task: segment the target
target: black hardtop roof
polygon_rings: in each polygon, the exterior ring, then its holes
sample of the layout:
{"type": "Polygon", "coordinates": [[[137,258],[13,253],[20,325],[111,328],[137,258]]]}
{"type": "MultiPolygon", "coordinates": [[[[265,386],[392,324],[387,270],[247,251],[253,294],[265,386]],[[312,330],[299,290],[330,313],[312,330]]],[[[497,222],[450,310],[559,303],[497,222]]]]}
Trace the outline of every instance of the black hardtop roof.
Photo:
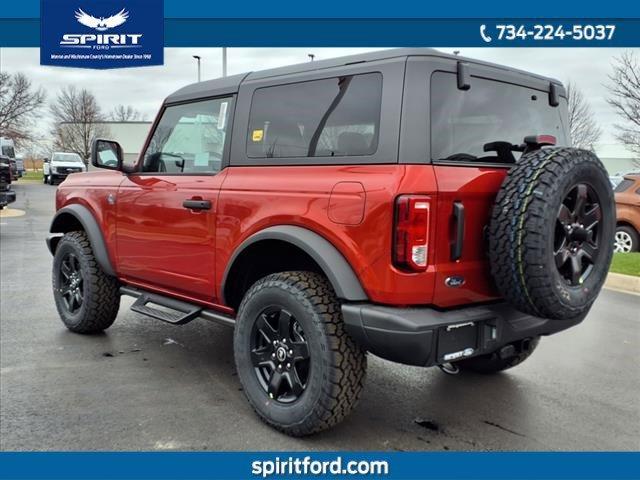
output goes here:
{"type": "Polygon", "coordinates": [[[555,79],[535,74],[525,71],[466,57],[449,54],[430,48],[398,48],[377,51],[354,55],[340,57],[324,60],[313,61],[282,67],[218,78],[188,85],[178,90],[167,97],[164,103],[173,103],[226,94],[236,93],[243,81],[247,81],[292,74],[316,71],[355,63],[359,63],[396,58],[400,59],[412,56],[429,56],[467,62],[471,64],[483,65],[511,72],[515,72],[549,82],[553,82],[561,85],[561,82],[555,79]]]}

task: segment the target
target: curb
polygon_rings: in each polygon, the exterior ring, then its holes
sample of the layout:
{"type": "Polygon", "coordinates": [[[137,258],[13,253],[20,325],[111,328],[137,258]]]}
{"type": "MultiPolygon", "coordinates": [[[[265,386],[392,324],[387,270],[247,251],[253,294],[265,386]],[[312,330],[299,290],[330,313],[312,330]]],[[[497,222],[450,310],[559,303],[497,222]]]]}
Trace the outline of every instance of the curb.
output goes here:
{"type": "Polygon", "coordinates": [[[605,288],[621,291],[628,293],[640,294],[640,277],[638,277],[610,272],[608,275],[604,285],[605,288]]]}

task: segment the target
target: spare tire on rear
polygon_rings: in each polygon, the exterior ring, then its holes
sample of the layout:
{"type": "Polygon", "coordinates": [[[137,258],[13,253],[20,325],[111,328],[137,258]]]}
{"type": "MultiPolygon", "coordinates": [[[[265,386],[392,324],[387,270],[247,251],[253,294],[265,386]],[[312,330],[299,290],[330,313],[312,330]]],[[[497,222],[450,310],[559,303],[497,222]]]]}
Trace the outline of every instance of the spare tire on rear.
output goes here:
{"type": "Polygon", "coordinates": [[[587,313],[604,283],[612,257],[615,225],[615,210],[612,190],[605,168],[593,152],[571,148],[548,148],[524,154],[509,172],[498,193],[489,226],[489,255],[492,275],[502,296],[520,311],[543,318],[558,320],[574,319],[587,313]]]}

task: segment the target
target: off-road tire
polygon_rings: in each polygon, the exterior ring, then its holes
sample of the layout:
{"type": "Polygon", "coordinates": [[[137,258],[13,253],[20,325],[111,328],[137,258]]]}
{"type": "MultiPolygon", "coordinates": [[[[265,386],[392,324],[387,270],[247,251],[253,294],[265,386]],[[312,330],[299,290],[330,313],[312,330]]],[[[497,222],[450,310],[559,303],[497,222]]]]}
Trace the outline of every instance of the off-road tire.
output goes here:
{"type": "Polygon", "coordinates": [[[571,148],[550,148],[535,151],[522,156],[516,165],[511,168],[498,193],[489,223],[489,257],[492,276],[501,295],[522,312],[543,318],[557,320],[572,319],[586,314],[597,296],[605,280],[611,260],[615,220],[614,197],[606,171],[598,158],[592,152],[571,148]],[[586,184],[598,195],[601,212],[598,254],[593,268],[582,284],[575,286],[568,285],[556,266],[554,255],[554,236],[560,205],[577,183],[586,184]]]}
{"type": "Polygon", "coordinates": [[[56,306],[61,319],[67,328],[76,333],[88,334],[100,332],[111,326],[115,320],[119,309],[120,301],[119,287],[117,279],[105,273],[95,259],[90,242],[85,232],[81,231],[65,233],[57,245],[53,263],[53,291],[56,306]],[[78,311],[72,314],[66,308],[60,291],[60,287],[62,283],[60,270],[63,259],[68,253],[73,253],[79,262],[83,280],[82,288],[83,296],[83,302],[78,311]]]}
{"type": "Polygon", "coordinates": [[[484,374],[491,374],[500,372],[509,369],[518,365],[531,356],[538,345],[540,340],[539,336],[534,338],[522,341],[515,345],[516,349],[515,355],[504,358],[501,357],[498,351],[492,353],[455,362],[455,365],[461,370],[484,374]]]}
{"type": "Polygon", "coordinates": [[[234,336],[234,349],[237,372],[247,399],[262,420],[278,430],[292,436],[304,436],[330,428],[344,419],[355,407],[362,391],[366,373],[366,354],[346,332],[341,313],[340,305],[330,284],[323,276],[310,272],[284,272],[269,275],[256,282],[245,295],[238,310],[234,336]],[[256,319],[266,307],[273,304],[282,305],[292,312],[304,331],[310,354],[311,367],[305,390],[293,403],[285,404],[271,399],[259,381],[250,357],[250,337],[256,319]]]}

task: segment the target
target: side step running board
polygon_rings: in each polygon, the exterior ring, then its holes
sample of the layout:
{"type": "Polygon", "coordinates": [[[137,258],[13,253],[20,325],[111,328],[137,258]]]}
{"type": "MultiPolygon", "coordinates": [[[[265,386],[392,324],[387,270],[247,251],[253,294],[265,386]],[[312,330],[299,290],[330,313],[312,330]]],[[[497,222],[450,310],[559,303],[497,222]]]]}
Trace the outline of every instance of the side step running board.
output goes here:
{"type": "Polygon", "coordinates": [[[235,326],[235,319],[230,316],[221,314],[211,310],[205,310],[200,306],[161,295],[130,287],[120,287],[120,293],[124,295],[131,296],[137,299],[131,307],[132,311],[175,325],[183,325],[199,317],[205,319],[229,326],[235,326]]]}
{"type": "Polygon", "coordinates": [[[165,322],[177,325],[183,325],[198,317],[202,309],[196,306],[180,301],[145,292],[136,299],[135,303],[131,306],[131,310],[165,322]]]}

